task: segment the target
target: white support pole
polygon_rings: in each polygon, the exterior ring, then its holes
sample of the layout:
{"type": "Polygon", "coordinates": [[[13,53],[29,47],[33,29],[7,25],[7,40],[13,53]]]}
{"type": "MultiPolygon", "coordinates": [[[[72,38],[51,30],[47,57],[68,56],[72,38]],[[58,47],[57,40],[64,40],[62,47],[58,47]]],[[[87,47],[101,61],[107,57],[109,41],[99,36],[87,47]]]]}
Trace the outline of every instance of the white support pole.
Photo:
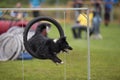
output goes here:
{"type": "MultiPolygon", "coordinates": [[[[66,58],[66,54],[64,54],[64,63],[65,61],[64,66],[64,80],[67,80],[67,70],[66,66],[67,68],[66,58]]],[[[64,11],[64,31],[66,34],[66,11],[64,11]]]]}
{"type": "Polygon", "coordinates": [[[47,11],[45,10],[49,11],[53,11],[58,10],[59,12],[59,10],[63,11],[70,10],[87,10],[89,8],[0,8],[0,10],[28,10],[26,11],[35,10],[40,10],[47,11]]]}
{"type": "Polygon", "coordinates": [[[90,31],[88,30],[90,30],[89,19],[89,8],[87,11],[87,27],[88,25],[87,30],[87,35],[88,47],[88,66],[87,64],[88,68],[88,80],[90,80],[91,79],[90,74],[91,70],[90,72],[90,36],[89,35],[90,31]]]}
{"type": "MultiPolygon", "coordinates": [[[[60,12],[58,11],[56,11],[56,18],[59,18],[60,16],[60,12]]],[[[56,9],[59,5],[59,0],[56,0],[56,9]]]]}

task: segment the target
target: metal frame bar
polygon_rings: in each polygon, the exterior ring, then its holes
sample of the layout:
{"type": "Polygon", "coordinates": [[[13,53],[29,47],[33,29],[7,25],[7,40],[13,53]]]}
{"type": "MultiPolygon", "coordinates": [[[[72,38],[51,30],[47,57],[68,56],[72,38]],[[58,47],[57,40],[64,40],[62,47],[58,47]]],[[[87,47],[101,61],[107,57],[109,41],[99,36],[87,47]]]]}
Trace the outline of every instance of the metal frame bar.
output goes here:
{"type": "Polygon", "coordinates": [[[88,8],[0,8],[0,10],[45,10],[49,11],[53,10],[51,11],[56,10],[63,10],[61,11],[66,10],[88,10],[88,8]]]}

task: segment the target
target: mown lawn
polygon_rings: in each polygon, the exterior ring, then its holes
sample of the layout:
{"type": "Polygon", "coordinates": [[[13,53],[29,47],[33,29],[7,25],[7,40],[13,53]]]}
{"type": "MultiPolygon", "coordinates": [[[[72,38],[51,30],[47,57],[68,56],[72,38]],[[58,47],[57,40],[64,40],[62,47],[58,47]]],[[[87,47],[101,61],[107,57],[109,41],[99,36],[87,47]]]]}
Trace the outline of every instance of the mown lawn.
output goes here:
{"type": "MultiPolygon", "coordinates": [[[[52,62],[53,61],[47,60],[41,60],[35,59],[23,61],[23,64],[21,60],[11,61],[4,62],[0,62],[0,80],[23,80],[23,74],[24,76],[24,80],[66,80],[87,80],[87,41],[85,38],[81,39],[76,39],[78,40],[73,39],[72,34],[70,28],[70,24],[66,24],[65,31],[69,44],[73,47],[73,50],[68,53],[70,54],[59,54],[59,55],[64,62],[65,63],[61,65],[57,65],[52,62]],[[24,70],[23,72],[23,67],[24,65],[24,70]]],[[[103,39],[101,40],[90,40],[91,46],[90,44],[91,60],[91,80],[119,80],[120,78],[120,35],[120,27],[118,24],[112,23],[114,24],[110,24],[109,27],[105,27],[103,24],[101,27],[101,33],[103,37],[103,39]]],[[[52,34],[50,35],[55,35],[55,32],[52,34]]]]}

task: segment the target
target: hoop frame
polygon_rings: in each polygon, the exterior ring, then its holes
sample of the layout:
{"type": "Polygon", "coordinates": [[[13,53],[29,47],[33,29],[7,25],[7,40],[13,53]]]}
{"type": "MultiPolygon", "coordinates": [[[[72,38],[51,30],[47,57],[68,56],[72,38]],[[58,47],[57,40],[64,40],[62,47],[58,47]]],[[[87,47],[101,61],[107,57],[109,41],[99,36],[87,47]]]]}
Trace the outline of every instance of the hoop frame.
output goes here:
{"type": "Polygon", "coordinates": [[[36,53],[32,51],[30,47],[30,42],[29,44],[27,40],[29,40],[27,38],[29,30],[32,26],[33,25],[37,22],[40,21],[47,21],[55,25],[58,30],[59,34],[60,37],[64,37],[64,32],[60,24],[54,19],[50,17],[44,16],[39,16],[41,17],[37,17],[29,22],[25,28],[23,35],[23,37],[24,45],[26,49],[32,56],[36,58],[41,59],[41,57],[39,57],[39,56],[35,54],[36,53]]]}

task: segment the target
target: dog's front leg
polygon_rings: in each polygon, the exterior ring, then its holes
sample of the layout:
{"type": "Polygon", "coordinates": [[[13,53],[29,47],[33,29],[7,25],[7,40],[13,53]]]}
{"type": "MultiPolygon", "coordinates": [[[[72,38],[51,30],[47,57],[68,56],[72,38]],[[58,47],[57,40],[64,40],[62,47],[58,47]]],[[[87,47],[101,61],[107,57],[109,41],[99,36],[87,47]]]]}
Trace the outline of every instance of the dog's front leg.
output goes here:
{"type": "Polygon", "coordinates": [[[59,64],[63,64],[62,60],[57,57],[56,54],[53,53],[53,55],[52,53],[49,59],[51,59],[54,63],[59,64]]]}

